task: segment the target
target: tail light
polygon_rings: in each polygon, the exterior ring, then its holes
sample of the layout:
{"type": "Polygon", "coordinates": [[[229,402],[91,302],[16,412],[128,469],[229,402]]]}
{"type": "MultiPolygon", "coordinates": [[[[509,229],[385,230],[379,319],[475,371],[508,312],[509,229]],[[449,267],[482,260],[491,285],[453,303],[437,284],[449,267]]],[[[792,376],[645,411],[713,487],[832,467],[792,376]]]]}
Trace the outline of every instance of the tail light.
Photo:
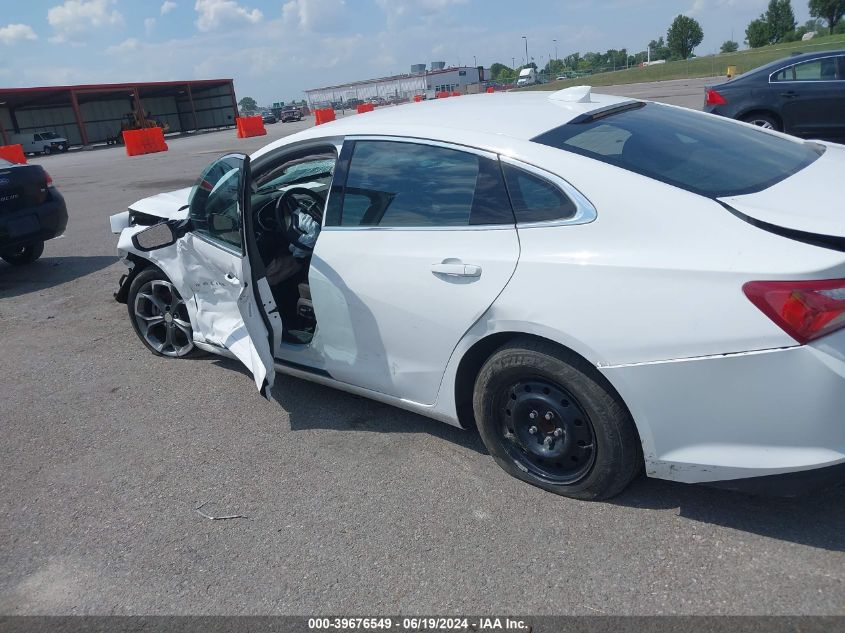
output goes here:
{"type": "Polygon", "coordinates": [[[53,180],[49,173],[45,170],[44,169],[44,173],[46,182],[46,186],[49,187],[53,186],[53,180]]]}
{"type": "Polygon", "coordinates": [[[746,283],[743,287],[744,293],[758,308],[799,343],[805,344],[845,327],[845,279],[840,280],[776,282],[758,281],[746,283]]]}
{"type": "Polygon", "coordinates": [[[705,95],[705,103],[710,106],[727,105],[727,101],[718,91],[711,89],[707,89],[705,95]]]}

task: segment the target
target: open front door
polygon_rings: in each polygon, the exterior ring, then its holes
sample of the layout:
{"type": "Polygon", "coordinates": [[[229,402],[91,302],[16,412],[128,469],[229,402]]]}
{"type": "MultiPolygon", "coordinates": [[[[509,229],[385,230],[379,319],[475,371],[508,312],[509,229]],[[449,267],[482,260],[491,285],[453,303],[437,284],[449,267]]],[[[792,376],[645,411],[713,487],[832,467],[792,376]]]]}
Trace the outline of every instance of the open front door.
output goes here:
{"type": "Polygon", "coordinates": [[[273,351],[281,334],[281,322],[261,265],[257,264],[261,278],[250,264],[250,243],[254,243],[250,219],[250,177],[249,158],[241,154],[229,154],[212,163],[203,173],[195,186],[190,199],[190,230],[180,242],[179,258],[185,262],[185,281],[190,284],[196,303],[197,327],[195,333],[206,343],[227,349],[251,371],[260,392],[269,398],[275,375],[273,351]]]}

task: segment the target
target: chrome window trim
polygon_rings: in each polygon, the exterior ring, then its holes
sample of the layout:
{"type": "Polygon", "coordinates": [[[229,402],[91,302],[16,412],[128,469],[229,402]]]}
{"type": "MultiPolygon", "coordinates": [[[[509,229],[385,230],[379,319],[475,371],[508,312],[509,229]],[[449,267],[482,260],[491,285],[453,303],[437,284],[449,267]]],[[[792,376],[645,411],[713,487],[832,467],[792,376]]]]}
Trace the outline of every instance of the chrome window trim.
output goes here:
{"type": "Polygon", "coordinates": [[[497,225],[465,225],[443,226],[373,226],[369,225],[365,226],[334,226],[324,227],[321,232],[332,231],[469,231],[514,230],[515,224],[499,224],[497,225]]]}
{"type": "Polygon", "coordinates": [[[571,184],[559,176],[548,171],[517,159],[502,155],[499,159],[504,163],[532,174],[548,182],[559,189],[572,200],[576,207],[576,212],[572,217],[536,222],[517,223],[515,228],[520,229],[579,225],[591,223],[597,219],[597,211],[593,204],[579,191],[571,184]]]}
{"type": "Polygon", "coordinates": [[[496,161],[497,153],[471,146],[418,137],[409,137],[389,135],[350,135],[345,137],[345,140],[349,142],[362,141],[378,141],[399,142],[439,147],[473,154],[488,158],[496,161]]]}
{"type": "Polygon", "coordinates": [[[834,83],[844,82],[845,78],[830,80],[795,80],[773,81],[771,77],[787,69],[803,64],[810,63],[824,59],[836,59],[841,57],[845,60],[845,55],[838,54],[834,54],[790,64],[783,67],[769,74],[768,79],[768,84],[788,84],[792,83],[803,84],[834,83]]]}

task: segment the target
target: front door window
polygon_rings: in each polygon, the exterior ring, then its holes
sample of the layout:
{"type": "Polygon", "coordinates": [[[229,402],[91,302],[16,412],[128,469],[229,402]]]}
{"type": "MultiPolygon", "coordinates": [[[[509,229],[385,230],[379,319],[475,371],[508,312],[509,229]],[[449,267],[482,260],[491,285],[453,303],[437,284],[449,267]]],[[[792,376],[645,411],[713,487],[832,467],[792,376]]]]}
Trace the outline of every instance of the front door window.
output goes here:
{"type": "Polygon", "coordinates": [[[241,224],[241,198],[243,171],[245,156],[236,154],[232,154],[223,157],[209,166],[200,177],[193,189],[189,203],[191,220],[194,233],[204,236],[214,242],[243,253],[243,246],[241,224]]]}

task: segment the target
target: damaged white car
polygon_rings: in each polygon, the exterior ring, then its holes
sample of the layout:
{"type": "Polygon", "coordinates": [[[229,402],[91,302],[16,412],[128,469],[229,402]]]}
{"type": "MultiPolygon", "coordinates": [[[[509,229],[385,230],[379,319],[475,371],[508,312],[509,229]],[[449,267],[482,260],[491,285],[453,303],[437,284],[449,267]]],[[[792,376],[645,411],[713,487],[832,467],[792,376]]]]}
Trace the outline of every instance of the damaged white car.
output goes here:
{"type": "Polygon", "coordinates": [[[845,461],[845,217],[838,188],[845,169],[845,147],[804,141],[691,110],[600,95],[578,87],[549,95],[502,93],[414,104],[339,120],[278,140],[249,157],[230,153],[207,168],[195,187],[142,200],[111,219],[120,254],[130,268],[117,291],[142,342],[156,354],[181,358],[199,350],[237,358],[253,373],[257,388],[267,396],[278,373],[295,376],[360,394],[465,428],[476,426],[492,456],[509,474],[556,493],[590,500],[620,493],[642,468],[652,477],[757,489],[788,489],[809,479],[842,478],[845,461]]]}

